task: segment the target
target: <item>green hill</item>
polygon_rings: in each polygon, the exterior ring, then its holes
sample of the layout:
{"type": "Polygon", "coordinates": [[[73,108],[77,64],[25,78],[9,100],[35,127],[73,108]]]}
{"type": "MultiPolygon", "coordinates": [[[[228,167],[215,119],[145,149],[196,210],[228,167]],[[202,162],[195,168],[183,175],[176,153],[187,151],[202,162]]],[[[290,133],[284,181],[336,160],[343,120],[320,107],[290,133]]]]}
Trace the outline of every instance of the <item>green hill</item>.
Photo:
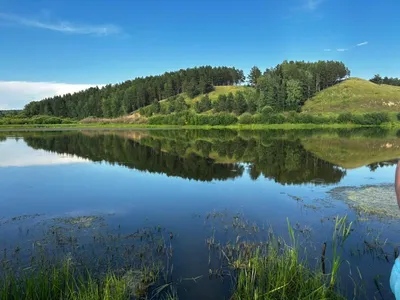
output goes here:
{"type": "Polygon", "coordinates": [[[375,84],[369,81],[357,78],[351,78],[341,83],[328,88],[320,92],[315,96],[309,100],[306,101],[302,109],[303,112],[312,113],[325,113],[329,112],[336,113],[348,112],[359,113],[385,111],[387,112],[400,111],[400,87],[385,85],[381,85],[375,84]]]}
{"type": "MultiPolygon", "coordinates": [[[[219,95],[228,94],[231,92],[234,94],[238,92],[239,91],[245,92],[247,90],[252,89],[251,87],[243,86],[215,86],[215,90],[209,93],[208,94],[208,95],[211,101],[215,100],[217,99],[219,95]]],[[[181,95],[184,97],[187,104],[192,104],[200,100],[204,95],[199,95],[192,99],[185,93],[183,93],[179,95],[181,95]]],[[[165,100],[161,100],[161,103],[166,101],[169,99],[163,99],[165,100]]]]}
{"type": "MultiPolygon", "coordinates": [[[[230,93],[235,94],[240,91],[244,93],[249,92],[254,90],[255,89],[250,87],[244,86],[215,86],[214,91],[211,92],[207,94],[211,102],[217,100],[218,96],[223,95],[227,95],[230,93]]],[[[182,96],[185,100],[186,104],[187,104],[192,108],[193,108],[195,103],[201,99],[201,98],[205,95],[201,94],[193,98],[190,98],[186,93],[182,93],[170,98],[160,100],[160,105],[162,106],[167,104],[169,100],[175,99],[180,96],[182,96]]],[[[144,111],[151,105],[148,105],[138,110],[139,113],[144,111]]]]}

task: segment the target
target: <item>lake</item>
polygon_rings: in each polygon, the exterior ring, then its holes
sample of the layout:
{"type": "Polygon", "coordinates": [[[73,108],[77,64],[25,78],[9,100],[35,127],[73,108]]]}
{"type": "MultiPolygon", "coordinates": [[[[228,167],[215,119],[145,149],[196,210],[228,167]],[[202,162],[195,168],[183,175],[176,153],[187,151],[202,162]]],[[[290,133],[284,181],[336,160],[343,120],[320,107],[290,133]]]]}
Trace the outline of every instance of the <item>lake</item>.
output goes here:
{"type": "Polygon", "coordinates": [[[108,268],[119,269],[155,261],[161,263],[170,281],[175,283],[180,299],[229,299],[233,286],[232,278],[224,272],[214,244],[247,239],[262,241],[271,231],[288,241],[288,220],[296,235],[297,241],[311,265],[320,265],[322,244],[327,243],[326,268],[331,269],[330,252],[336,217],[347,216],[347,221],[352,223],[351,233],[341,248],[340,282],[338,287],[348,298],[373,299],[393,299],[389,286],[389,276],[397,252],[400,214],[394,190],[394,176],[400,152],[398,133],[390,129],[362,129],[270,131],[198,130],[99,130],[0,132],[0,246],[2,262],[18,272],[30,267],[41,254],[52,260],[70,258],[101,272],[108,268]]]}

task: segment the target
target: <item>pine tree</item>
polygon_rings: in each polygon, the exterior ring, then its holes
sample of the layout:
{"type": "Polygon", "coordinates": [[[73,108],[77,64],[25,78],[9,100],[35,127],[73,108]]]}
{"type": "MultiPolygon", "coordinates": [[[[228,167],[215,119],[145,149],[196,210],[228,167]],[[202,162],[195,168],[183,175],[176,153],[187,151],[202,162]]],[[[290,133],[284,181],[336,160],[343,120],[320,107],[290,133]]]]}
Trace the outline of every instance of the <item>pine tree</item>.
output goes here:
{"type": "Polygon", "coordinates": [[[261,72],[259,68],[255,66],[254,65],[251,69],[249,74],[248,77],[249,84],[253,86],[256,86],[258,78],[261,76],[261,72]]]}
{"type": "Polygon", "coordinates": [[[225,110],[223,111],[231,112],[233,111],[235,104],[235,97],[231,91],[227,96],[226,99],[226,103],[225,110]]]}
{"type": "Polygon", "coordinates": [[[234,112],[239,115],[240,115],[246,111],[247,109],[247,104],[244,96],[242,92],[241,93],[240,91],[236,93],[234,101],[234,112]]]}

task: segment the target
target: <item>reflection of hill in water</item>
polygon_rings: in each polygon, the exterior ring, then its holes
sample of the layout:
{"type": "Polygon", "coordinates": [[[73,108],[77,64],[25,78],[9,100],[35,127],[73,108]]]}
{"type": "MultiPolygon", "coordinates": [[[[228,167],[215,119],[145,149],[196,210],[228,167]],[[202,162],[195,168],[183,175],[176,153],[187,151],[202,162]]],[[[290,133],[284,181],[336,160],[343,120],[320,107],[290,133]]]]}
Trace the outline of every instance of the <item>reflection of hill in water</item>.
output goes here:
{"type": "Polygon", "coordinates": [[[183,157],[179,156],[175,153],[164,152],[148,146],[142,145],[131,138],[125,138],[123,135],[106,133],[96,133],[92,132],[88,135],[78,132],[65,132],[53,133],[43,132],[32,136],[26,135],[24,139],[29,146],[35,149],[43,149],[51,152],[72,154],[98,162],[105,161],[111,164],[116,164],[143,171],[147,171],[153,173],[161,173],[170,176],[177,176],[185,178],[204,181],[219,180],[224,180],[241,176],[243,172],[243,167],[237,164],[221,164],[194,154],[183,157]]]}
{"type": "Polygon", "coordinates": [[[332,163],[343,167],[349,169],[361,167],[366,165],[375,164],[380,162],[389,161],[400,157],[400,139],[395,137],[359,139],[355,138],[341,139],[329,137],[312,137],[302,140],[302,143],[306,149],[321,158],[332,163]]]}
{"type": "Polygon", "coordinates": [[[249,163],[248,171],[252,179],[263,176],[284,184],[321,183],[327,184],[339,182],[345,176],[345,171],[305,150],[298,138],[298,133],[286,132],[283,137],[281,132],[275,131],[247,131],[213,130],[206,131],[196,130],[155,130],[153,131],[107,131],[61,132],[57,133],[51,132],[36,133],[32,135],[26,134],[24,138],[28,145],[36,149],[42,149],[59,153],[65,153],[77,155],[95,161],[105,161],[135,169],[191,179],[209,181],[214,179],[223,180],[242,176],[244,168],[239,163],[249,163]]]}
{"type": "Polygon", "coordinates": [[[148,136],[141,139],[139,143],[169,152],[175,152],[179,155],[197,154],[206,158],[211,158],[218,162],[226,163],[239,162],[250,164],[249,171],[251,178],[255,179],[262,175],[283,184],[320,183],[337,183],[344,177],[345,171],[329,163],[318,158],[311,153],[305,150],[298,139],[282,138],[277,132],[255,131],[193,131],[175,130],[173,131],[151,131],[148,136]]]}
{"type": "Polygon", "coordinates": [[[388,131],[381,129],[358,129],[354,130],[259,131],[207,130],[142,130],[134,131],[118,130],[112,131],[32,132],[18,133],[17,136],[22,136],[30,147],[54,152],[72,154],[95,161],[104,161],[144,171],[166,174],[166,175],[205,181],[215,180],[225,180],[242,176],[244,169],[240,163],[249,163],[249,175],[254,179],[263,176],[284,184],[319,183],[338,183],[346,173],[342,168],[353,168],[369,164],[371,169],[381,166],[383,161],[390,161],[400,156],[400,139],[388,131]]]}

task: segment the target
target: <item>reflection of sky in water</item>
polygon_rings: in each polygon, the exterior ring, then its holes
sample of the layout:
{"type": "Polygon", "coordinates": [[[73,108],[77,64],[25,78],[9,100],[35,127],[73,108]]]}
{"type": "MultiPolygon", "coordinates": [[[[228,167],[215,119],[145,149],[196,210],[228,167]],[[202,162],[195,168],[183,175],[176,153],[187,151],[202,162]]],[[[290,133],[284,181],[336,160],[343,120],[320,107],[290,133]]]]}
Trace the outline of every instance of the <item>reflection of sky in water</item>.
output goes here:
{"type": "MultiPolygon", "coordinates": [[[[42,150],[34,150],[21,140],[8,139],[0,144],[0,221],[22,215],[43,214],[42,218],[114,214],[108,220],[108,224],[124,228],[132,232],[144,226],[160,224],[178,235],[176,250],[184,258],[176,263],[190,275],[207,274],[207,253],[203,256],[205,234],[203,220],[194,218],[192,214],[198,214],[204,217],[208,212],[228,210],[231,214],[242,213],[248,220],[272,226],[277,235],[287,235],[287,218],[294,224],[311,228],[313,241],[319,254],[319,245],[331,237],[333,222],[323,221],[323,218],[347,214],[353,221],[356,216],[346,203],[335,200],[331,204],[323,201],[327,196],[327,191],[338,186],[355,186],[385,183],[393,183],[395,166],[379,167],[373,172],[367,167],[347,170],[345,176],[337,184],[317,185],[311,182],[293,185],[285,185],[262,176],[255,180],[250,179],[248,164],[240,164],[248,170],[240,177],[208,182],[189,180],[176,176],[169,177],[162,173],[152,173],[110,164],[93,163],[88,160],[73,156],[60,155],[42,150]],[[315,205],[316,209],[306,208],[305,205],[315,205]],[[194,256],[199,262],[193,263],[194,256]]],[[[358,258],[344,256],[344,260],[350,260],[359,267],[367,282],[371,284],[373,276],[380,273],[386,288],[391,265],[386,262],[372,261],[367,256],[358,258]],[[367,273],[373,269],[374,273],[367,273]]],[[[398,220],[388,225],[372,221],[365,223],[358,223],[354,225],[361,234],[366,227],[376,229],[383,233],[382,239],[397,240],[398,220]]],[[[9,243],[11,234],[18,238],[13,232],[2,232],[6,227],[0,226],[0,246],[9,243]]],[[[359,241],[355,235],[347,241],[350,249],[357,249],[359,241]]],[[[204,290],[210,287],[205,285],[204,290]]]]}
{"type": "Polygon", "coordinates": [[[17,141],[14,139],[8,139],[0,143],[0,167],[18,167],[33,166],[56,165],[64,164],[81,163],[85,163],[89,162],[89,160],[70,155],[64,155],[53,153],[48,152],[48,151],[31,149],[33,148],[27,146],[25,142],[21,139],[17,141]]]}

